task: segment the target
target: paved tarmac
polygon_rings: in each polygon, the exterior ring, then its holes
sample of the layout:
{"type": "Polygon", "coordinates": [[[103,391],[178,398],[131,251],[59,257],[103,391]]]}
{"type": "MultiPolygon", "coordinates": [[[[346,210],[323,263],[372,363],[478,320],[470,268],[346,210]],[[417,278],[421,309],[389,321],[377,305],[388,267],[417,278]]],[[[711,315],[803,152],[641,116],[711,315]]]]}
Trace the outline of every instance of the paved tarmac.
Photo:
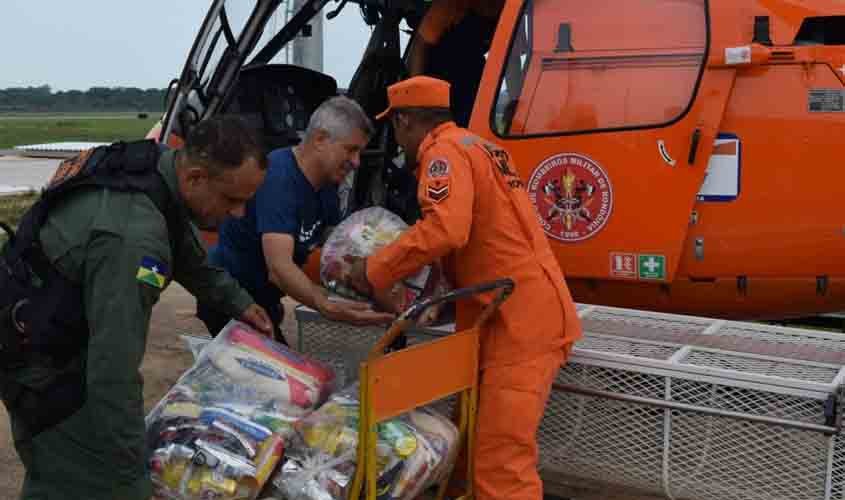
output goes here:
{"type": "Polygon", "coordinates": [[[22,191],[40,190],[44,186],[55,171],[61,160],[57,159],[29,158],[13,156],[0,156],[0,195],[22,191]]]}

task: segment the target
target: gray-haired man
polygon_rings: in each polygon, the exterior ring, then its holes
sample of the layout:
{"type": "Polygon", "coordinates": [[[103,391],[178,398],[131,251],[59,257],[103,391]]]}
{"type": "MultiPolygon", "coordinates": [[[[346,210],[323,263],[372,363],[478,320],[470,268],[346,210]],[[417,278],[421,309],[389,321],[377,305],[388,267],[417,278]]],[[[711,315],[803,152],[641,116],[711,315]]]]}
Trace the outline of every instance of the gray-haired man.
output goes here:
{"type": "MultiPolygon", "coordinates": [[[[271,316],[277,340],[284,342],[279,327],[283,314],[279,300],[286,294],[331,319],[361,324],[385,323],[391,320],[391,315],[371,312],[365,304],[331,302],[322,288],[314,284],[301,269],[310,254],[321,241],[325,229],[338,224],[340,219],[337,185],[360,164],[360,154],[373,134],[373,126],[363,110],[356,102],[345,97],[335,97],[325,102],[312,114],[303,143],[291,148],[278,149],[270,153],[268,170],[264,182],[247,205],[244,217],[228,219],[221,228],[219,242],[209,255],[210,262],[226,268],[271,316]]],[[[206,304],[199,302],[197,314],[215,336],[230,318],[206,304]]]]}

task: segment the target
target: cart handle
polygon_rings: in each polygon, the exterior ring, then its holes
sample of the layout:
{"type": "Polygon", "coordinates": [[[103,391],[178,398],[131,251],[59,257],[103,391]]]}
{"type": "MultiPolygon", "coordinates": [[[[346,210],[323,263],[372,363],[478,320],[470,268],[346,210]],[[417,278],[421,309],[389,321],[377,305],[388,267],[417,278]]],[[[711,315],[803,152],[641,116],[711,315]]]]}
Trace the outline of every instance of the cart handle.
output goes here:
{"type": "Polygon", "coordinates": [[[500,290],[499,294],[482,311],[476,322],[475,327],[481,326],[512,293],[515,287],[514,281],[508,278],[498,280],[469,287],[457,289],[445,294],[432,297],[412,304],[392,325],[373,347],[369,353],[368,360],[374,359],[383,356],[385,349],[393,343],[405,329],[413,326],[415,322],[428,308],[441,303],[456,301],[471,296],[496,290],[500,290]]]}

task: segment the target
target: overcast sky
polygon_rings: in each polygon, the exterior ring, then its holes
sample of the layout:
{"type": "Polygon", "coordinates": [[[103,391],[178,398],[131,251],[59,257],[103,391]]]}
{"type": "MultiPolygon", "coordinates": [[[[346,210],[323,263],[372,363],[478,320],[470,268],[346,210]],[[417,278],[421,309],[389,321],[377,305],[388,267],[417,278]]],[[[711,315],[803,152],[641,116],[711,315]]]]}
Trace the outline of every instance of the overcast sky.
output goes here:
{"type": "MultiPolygon", "coordinates": [[[[210,4],[210,0],[143,0],[139,1],[113,0],[0,0],[0,88],[49,84],[54,90],[87,89],[93,86],[127,86],[145,88],[164,88],[172,78],[178,77],[189,49],[210,4]]],[[[325,38],[324,71],[336,78],[340,87],[346,87],[369,37],[369,28],[362,22],[357,5],[349,4],[340,16],[324,23],[325,38]]],[[[252,0],[231,0],[232,4],[253,5],[252,0]]],[[[332,9],[337,3],[329,2],[328,8],[332,9]]]]}

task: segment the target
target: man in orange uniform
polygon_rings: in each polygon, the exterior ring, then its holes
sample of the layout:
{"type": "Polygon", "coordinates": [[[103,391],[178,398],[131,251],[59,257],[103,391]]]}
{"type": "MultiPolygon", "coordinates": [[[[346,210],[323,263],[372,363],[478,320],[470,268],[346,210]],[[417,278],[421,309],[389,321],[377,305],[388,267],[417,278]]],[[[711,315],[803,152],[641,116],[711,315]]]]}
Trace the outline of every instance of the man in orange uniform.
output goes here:
{"type": "MultiPolygon", "coordinates": [[[[456,126],[449,116],[449,83],[424,76],[411,78],[388,88],[390,108],[378,117],[389,115],[397,140],[405,152],[407,162],[415,163],[419,179],[418,196],[424,217],[395,242],[366,259],[353,260],[348,281],[362,292],[383,296],[393,283],[440,258],[455,287],[465,287],[508,277],[517,283],[513,294],[482,329],[480,394],[477,425],[478,444],[474,452],[477,499],[541,500],[543,487],[536,469],[538,457],[536,433],[556,374],[569,353],[572,343],[581,337],[580,323],[564,277],[537,220],[536,212],[505,150],[456,126]]],[[[457,329],[469,329],[492,296],[477,296],[457,304],[457,329]]]]}
{"type": "Polygon", "coordinates": [[[411,47],[409,59],[410,76],[427,75],[448,80],[451,84],[451,106],[456,124],[467,126],[486,60],[485,55],[490,47],[505,0],[434,0],[418,27],[416,37],[411,47]]]}

